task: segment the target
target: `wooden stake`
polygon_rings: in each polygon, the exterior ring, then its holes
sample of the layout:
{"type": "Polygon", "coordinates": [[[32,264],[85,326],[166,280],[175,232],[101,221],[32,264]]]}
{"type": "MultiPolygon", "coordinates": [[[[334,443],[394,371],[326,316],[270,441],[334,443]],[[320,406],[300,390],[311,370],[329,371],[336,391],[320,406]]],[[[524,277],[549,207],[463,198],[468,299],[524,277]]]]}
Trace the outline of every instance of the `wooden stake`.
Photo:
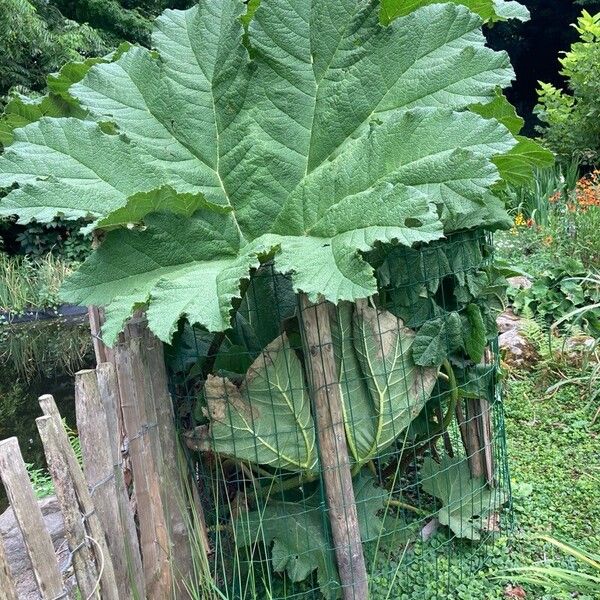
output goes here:
{"type": "MultiPolygon", "coordinates": [[[[122,468],[119,466],[114,469],[118,510],[124,535],[124,542],[129,568],[130,580],[136,597],[146,597],[143,569],[139,543],[134,514],[131,508],[122,468]]],[[[97,365],[96,374],[100,397],[103,404],[109,438],[109,446],[113,465],[120,465],[122,461],[121,447],[122,433],[120,427],[122,420],[117,376],[114,364],[108,362],[97,365]]]]}
{"type": "Polygon", "coordinates": [[[483,451],[485,477],[488,485],[493,486],[495,477],[495,470],[493,456],[491,422],[489,401],[482,399],[479,400],[480,428],[479,433],[483,451]]]}
{"type": "Polygon", "coordinates": [[[343,420],[342,404],[330,328],[328,303],[312,304],[305,294],[300,295],[306,364],[310,377],[322,472],[328,504],[331,528],[344,600],[366,600],[368,596],[367,576],[359,528],[343,420]]]}
{"type": "Polygon", "coordinates": [[[147,413],[146,385],[142,355],[143,351],[143,327],[139,320],[133,320],[126,327],[122,340],[115,349],[115,363],[124,424],[129,440],[129,452],[131,460],[138,511],[141,550],[145,582],[146,596],[148,600],[167,600],[173,597],[172,573],[170,567],[170,542],[161,493],[161,485],[159,473],[159,456],[157,456],[157,444],[152,442],[152,438],[156,433],[157,423],[149,420],[147,413]]]}
{"type": "MultiPolygon", "coordinates": [[[[167,513],[172,551],[172,560],[176,568],[174,576],[178,599],[187,596],[185,582],[190,580],[194,572],[192,550],[188,528],[190,517],[188,513],[190,501],[185,492],[189,482],[185,480],[186,474],[182,473],[180,458],[181,450],[177,436],[173,403],[168,387],[168,380],[162,343],[145,327],[145,349],[143,357],[145,367],[148,405],[147,414],[157,423],[156,436],[160,451],[160,461],[163,504],[167,513]]],[[[200,505],[200,511],[196,516],[196,520],[200,526],[200,534],[204,552],[208,556],[210,546],[203,513],[200,505]]]]}
{"type": "Polygon", "coordinates": [[[53,481],[56,494],[64,520],[66,538],[73,557],[73,566],[78,586],[83,598],[100,600],[98,573],[80,510],[76,492],[61,447],[56,426],[52,417],[45,416],[35,419],[43,445],[49,471],[53,481]]]}
{"type": "Polygon", "coordinates": [[[17,591],[9,567],[8,562],[4,548],[4,543],[0,535],[0,600],[18,600],[17,591]]]}
{"type": "Polygon", "coordinates": [[[0,442],[0,475],[16,520],[23,537],[26,549],[32,565],[34,575],[41,597],[45,600],[52,600],[63,593],[63,582],[51,538],[45,526],[42,514],[34,494],[18,444],[17,438],[13,437],[0,442]]]}
{"type": "Polygon", "coordinates": [[[101,400],[95,370],[83,370],[75,374],[75,396],[78,432],[81,445],[85,474],[100,523],[105,533],[107,546],[112,560],[119,597],[122,600],[133,598],[128,565],[126,541],[120,518],[116,479],[122,477],[119,462],[114,462],[104,405],[101,400]]]}
{"type": "MultiPolygon", "coordinates": [[[[472,478],[482,477],[484,473],[484,467],[482,453],[482,448],[478,430],[479,412],[479,401],[476,399],[466,399],[465,402],[466,413],[462,415],[463,425],[461,428],[461,434],[463,434],[463,441],[467,455],[472,478]]],[[[462,406],[459,411],[462,413],[462,406]]]]}
{"type": "Polygon", "coordinates": [[[62,460],[66,467],[82,512],[84,514],[90,537],[94,540],[91,549],[96,556],[98,564],[103,563],[101,584],[102,600],[118,600],[118,594],[112,558],[106,541],[104,529],[97,514],[82,470],[73,451],[62,423],[61,417],[53,397],[49,395],[43,395],[38,399],[44,415],[52,419],[54,426],[51,434],[55,433],[62,460]]]}

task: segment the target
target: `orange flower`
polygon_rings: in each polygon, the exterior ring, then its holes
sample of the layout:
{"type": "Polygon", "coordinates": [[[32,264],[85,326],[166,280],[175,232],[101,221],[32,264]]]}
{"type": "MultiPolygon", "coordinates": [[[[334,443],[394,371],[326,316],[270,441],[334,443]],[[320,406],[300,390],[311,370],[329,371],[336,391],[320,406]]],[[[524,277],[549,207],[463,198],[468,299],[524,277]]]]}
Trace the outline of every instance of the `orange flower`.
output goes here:
{"type": "Polygon", "coordinates": [[[549,246],[552,244],[553,240],[553,236],[549,235],[547,235],[543,240],[544,245],[549,246]]]}
{"type": "Polygon", "coordinates": [[[560,191],[555,191],[549,198],[549,202],[552,203],[556,203],[560,199],[561,193],[560,191]]]}

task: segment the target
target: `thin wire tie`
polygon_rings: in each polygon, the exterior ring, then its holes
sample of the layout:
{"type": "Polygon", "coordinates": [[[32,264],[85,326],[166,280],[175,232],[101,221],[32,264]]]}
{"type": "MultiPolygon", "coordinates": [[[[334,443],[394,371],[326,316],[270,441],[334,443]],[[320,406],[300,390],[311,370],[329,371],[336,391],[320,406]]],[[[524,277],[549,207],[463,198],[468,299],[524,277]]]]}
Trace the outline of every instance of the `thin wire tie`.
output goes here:
{"type": "Polygon", "coordinates": [[[134,436],[128,438],[128,442],[131,443],[130,442],[139,438],[147,434],[149,430],[150,430],[157,427],[159,423],[155,423],[151,424],[146,424],[142,426],[134,436]]]}
{"type": "Polygon", "coordinates": [[[88,487],[90,495],[94,495],[94,494],[98,488],[105,484],[114,479],[115,475],[114,471],[104,478],[92,485],[89,485],[88,487]]]}
{"type": "MultiPolygon", "coordinates": [[[[85,539],[72,550],[70,550],[68,558],[66,563],[62,569],[61,568],[61,573],[65,572],[71,567],[73,558],[75,553],[82,548],[85,544],[85,539]]],[[[65,596],[59,596],[56,598],[62,598],[65,596]]]]}
{"type": "Polygon", "coordinates": [[[96,513],[96,509],[94,508],[87,513],[82,514],[82,520],[83,522],[87,521],[88,518],[92,516],[96,513]]]}

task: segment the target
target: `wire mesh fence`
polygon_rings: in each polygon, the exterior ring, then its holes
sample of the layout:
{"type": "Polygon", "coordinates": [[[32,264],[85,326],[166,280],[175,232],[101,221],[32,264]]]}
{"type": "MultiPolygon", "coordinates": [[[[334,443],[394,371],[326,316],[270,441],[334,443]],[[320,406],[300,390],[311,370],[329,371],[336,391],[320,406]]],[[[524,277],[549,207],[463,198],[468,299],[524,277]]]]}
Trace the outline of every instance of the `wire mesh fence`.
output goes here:
{"type": "Polygon", "coordinates": [[[215,581],[225,598],[363,598],[365,568],[371,598],[415,597],[406,586],[420,584],[414,578],[424,560],[431,562],[426,583],[442,599],[459,584],[453,564],[469,562],[468,572],[484,564],[488,540],[498,534],[510,495],[501,400],[497,383],[496,313],[501,307],[505,281],[493,262],[491,238],[485,232],[468,232],[414,249],[401,247],[376,249],[366,258],[378,275],[378,294],[367,300],[336,305],[295,296],[288,279],[269,264],[262,266],[246,284],[227,333],[214,335],[183,323],[167,355],[177,416],[188,446],[190,467],[195,473],[211,542],[210,567],[215,581]]]}

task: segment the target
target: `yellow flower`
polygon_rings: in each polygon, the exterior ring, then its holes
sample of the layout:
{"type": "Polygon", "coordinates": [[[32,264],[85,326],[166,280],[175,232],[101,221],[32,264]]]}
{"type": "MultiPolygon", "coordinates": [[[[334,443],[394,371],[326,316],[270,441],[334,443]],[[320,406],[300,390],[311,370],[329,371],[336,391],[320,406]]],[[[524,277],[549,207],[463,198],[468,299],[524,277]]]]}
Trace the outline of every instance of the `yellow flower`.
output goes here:
{"type": "Polygon", "coordinates": [[[518,213],[515,217],[514,222],[515,226],[521,226],[525,224],[527,222],[526,221],[522,213],[518,213]]]}

